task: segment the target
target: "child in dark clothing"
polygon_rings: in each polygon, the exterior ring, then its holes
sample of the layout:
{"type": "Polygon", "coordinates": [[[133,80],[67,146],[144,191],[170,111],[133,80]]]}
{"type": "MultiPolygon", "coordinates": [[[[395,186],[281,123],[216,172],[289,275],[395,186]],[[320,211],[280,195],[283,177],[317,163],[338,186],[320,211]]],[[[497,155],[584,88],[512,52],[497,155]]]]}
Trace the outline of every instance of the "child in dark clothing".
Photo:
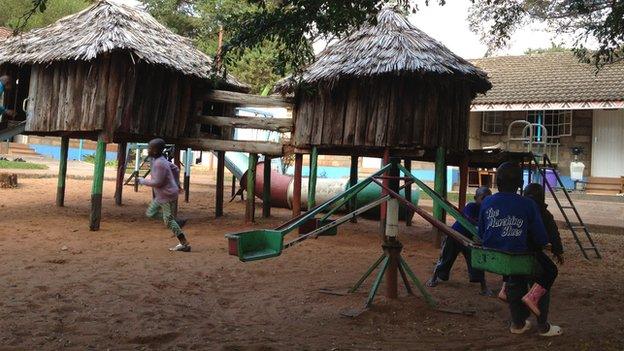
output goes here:
{"type": "MultiPolygon", "coordinates": [[[[480,295],[493,296],[492,291],[487,288],[484,272],[473,268],[470,261],[470,248],[464,246],[452,238],[447,235],[443,243],[440,257],[434,269],[433,275],[426,284],[429,287],[435,287],[440,280],[445,281],[449,279],[452,267],[458,255],[462,253],[465,259],[468,271],[470,282],[476,282],[480,283],[481,289],[480,295]]],[[[481,202],[488,196],[492,194],[490,189],[486,187],[481,187],[476,190],[474,197],[475,201],[467,204],[462,211],[462,215],[475,224],[478,219],[481,202]]],[[[470,233],[459,222],[455,222],[452,226],[454,230],[463,235],[470,238],[470,233]]]]}
{"type": "MultiPolygon", "coordinates": [[[[534,200],[515,194],[523,182],[522,171],[519,166],[506,162],[499,166],[497,170],[497,183],[499,192],[485,199],[481,206],[478,229],[484,247],[493,248],[510,252],[523,253],[534,251],[540,252],[549,242],[549,238],[542,221],[539,209],[534,200]]],[[[547,318],[550,299],[548,290],[556,276],[556,266],[554,277],[552,273],[552,267],[548,267],[548,263],[542,259],[546,256],[537,254],[536,258],[538,262],[544,269],[545,274],[541,274],[537,277],[513,276],[506,277],[506,299],[509,305],[512,321],[510,332],[516,334],[522,334],[531,329],[531,324],[527,319],[530,315],[529,307],[538,315],[538,328],[541,336],[552,336],[561,335],[562,331],[560,327],[548,323],[547,318]],[[536,282],[527,294],[529,277],[536,282]]]]}

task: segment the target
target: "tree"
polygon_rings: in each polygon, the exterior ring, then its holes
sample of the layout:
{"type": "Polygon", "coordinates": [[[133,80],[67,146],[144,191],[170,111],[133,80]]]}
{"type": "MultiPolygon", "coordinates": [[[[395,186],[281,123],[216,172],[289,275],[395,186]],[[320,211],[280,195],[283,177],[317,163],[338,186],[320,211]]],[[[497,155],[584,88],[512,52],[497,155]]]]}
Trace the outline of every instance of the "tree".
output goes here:
{"type": "Polygon", "coordinates": [[[41,0],[0,0],[0,25],[14,29],[25,30],[42,27],[51,24],[60,18],[77,12],[85,8],[90,5],[91,1],[87,0],[49,0],[45,1],[41,0]],[[33,8],[34,4],[37,7],[33,8]]]}
{"type": "Polygon", "coordinates": [[[561,44],[557,44],[553,42],[551,42],[551,46],[547,48],[540,48],[534,49],[532,48],[525,50],[524,54],[526,55],[539,54],[547,53],[560,52],[568,52],[572,50],[568,48],[567,48],[561,44]]]}
{"type": "Polygon", "coordinates": [[[624,60],[624,1],[619,0],[477,0],[472,0],[473,4],[470,11],[469,20],[474,31],[481,34],[482,40],[488,45],[490,52],[502,47],[506,44],[515,30],[532,21],[541,21],[546,23],[558,34],[567,34],[574,38],[574,51],[581,60],[592,63],[599,67],[605,64],[624,60]],[[584,43],[587,39],[596,41],[598,45],[598,50],[588,50],[584,43]]]}

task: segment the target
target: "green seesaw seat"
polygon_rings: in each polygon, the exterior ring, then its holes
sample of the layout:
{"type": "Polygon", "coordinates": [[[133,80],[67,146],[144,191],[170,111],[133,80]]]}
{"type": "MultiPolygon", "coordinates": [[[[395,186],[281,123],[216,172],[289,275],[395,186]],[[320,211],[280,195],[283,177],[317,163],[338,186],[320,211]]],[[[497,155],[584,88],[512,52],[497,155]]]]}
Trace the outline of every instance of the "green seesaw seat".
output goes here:
{"type": "Polygon", "coordinates": [[[240,260],[244,262],[264,259],[278,256],[282,253],[284,235],[282,231],[263,229],[225,235],[229,245],[229,254],[238,256],[240,260]]]}
{"type": "Polygon", "coordinates": [[[478,269],[505,276],[512,275],[518,275],[533,276],[537,273],[538,266],[536,263],[534,255],[530,253],[513,253],[495,249],[483,247],[475,244],[470,246],[471,252],[471,263],[472,267],[478,269]]]}

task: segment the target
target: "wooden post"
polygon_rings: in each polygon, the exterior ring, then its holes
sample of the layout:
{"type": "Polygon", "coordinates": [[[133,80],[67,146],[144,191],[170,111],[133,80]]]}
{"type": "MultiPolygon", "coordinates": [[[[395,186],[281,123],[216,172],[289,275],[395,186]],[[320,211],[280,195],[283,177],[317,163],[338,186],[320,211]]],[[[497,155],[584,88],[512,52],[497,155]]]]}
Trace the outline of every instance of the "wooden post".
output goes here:
{"type": "MultiPolygon", "coordinates": [[[[446,150],[442,147],[438,147],[436,150],[435,173],[434,187],[434,191],[438,193],[441,197],[446,198],[446,180],[447,176],[446,161],[446,150]]],[[[445,221],[445,212],[442,207],[434,202],[433,207],[433,216],[440,221],[444,223],[445,221]]],[[[441,233],[435,227],[432,231],[436,234],[435,241],[436,247],[439,247],[441,243],[441,233]]]]}
{"type": "Polygon", "coordinates": [[[122,196],[124,179],[125,175],[126,165],[126,158],[127,142],[118,142],[117,159],[117,168],[116,181],[115,194],[114,196],[115,200],[115,204],[119,206],[122,205],[122,196]]]}
{"type": "Polygon", "coordinates": [[[193,157],[191,148],[187,148],[186,151],[185,155],[184,180],[184,191],[185,193],[184,200],[187,204],[189,202],[190,188],[190,178],[191,166],[193,162],[193,157]]]}
{"type": "Polygon", "coordinates": [[[468,158],[465,154],[460,163],[459,172],[459,193],[458,206],[460,210],[463,210],[466,204],[467,199],[468,177],[468,158]]]}
{"type": "Polygon", "coordinates": [[[106,156],[106,144],[101,136],[97,143],[95,158],[95,163],[92,188],[91,201],[90,224],[90,230],[95,231],[99,230],[101,218],[102,196],[103,185],[106,156]]]}
{"type": "MultiPolygon", "coordinates": [[[[351,158],[350,171],[350,175],[349,180],[350,188],[356,185],[358,181],[358,163],[359,157],[355,155],[352,155],[351,158]]],[[[351,213],[357,209],[357,195],[351,199],[349,206],[351,213]]],[[[357,223],[357,218],[355,215],[351,220],[352,223],[357,223]]]]}
{"type": "Polygon", "coordinates": [[[256,171],[257,159],[258,155],[254,153],[249,155],[249,164],[247,172],[247,180],[246,178],[247,186],[247,198],[245,216],[245,221],[248,223],[254,223],[255,219],[255,193],[256,171]]]}
{"type": "Polygon", "coordinates": [[[141,151],[139,147],[138,143],[135,144],[135,153],[134,180],[134,191],[138,193],[138,185],[139,187],[138,181],[140,169],[141,155],[141,151]]]}
{"type": "Polygon", "coordinates": [[[220,217],[223,216],[224,194],[224,179],[225,157],[225,151],[217,151],[217,166],[216,189],[215,214],[216,217],[220,217]]]}
{"type": "Polygon", "coordinates": [[[231,181],[231,197],[233,198],[235,196],[236,192],[236,177],[233,175],[232,174],[231,181]]]}
{"type": "Polygon", "coordinates": [[[61,146],[59,163],[59,167],[56,200],[56,206],[62,207],[64,206],[65,188],[66,183],[67,161],[68,157],[69,137],[63,136],[61,140],[61,146]]]}
{"type": "Polygon", "coordinates": [[[263,204],[262,217],[266,218],[270,217],[271,209],[271,156],[265,156],[264,160],[263,177],[263,204]]]}
{"type": "Polygon", "coordinates": [[[317,179],[318,157],[318,151],[317,147],[313,147],[311,152],[310,157],[308,188],[307,210],[309,211],[311,209],[316,206],[315,205],[316,183],[317,179]]]}
{"type": "MultiPolygon", "coordinates": [[[[413,215],[413,211],[411,210],[406,206],[405,207],[405,214],[404,212],[406,226],[411,226],[412,224],[413,215]]],[[[411,202],[412,200],[412,185],[410,184],[409,186],[405,187],[405,197],[407,201],[411,202]]],[[[411,160],[409,159],[405,159],[404,161],[404,165],[407,170],[411,172],[411,160]]]]}
{"type": "Polygon", "coordinates": [[[298,217],[301,213],[301,194],[302,174],[303,154],[295,154],[294,172],[293,187],[293,199],[292,203],[293,209],[292,207],[293,214],[292,212],[293,217],[298,217]]]}
{"type": "MultiPolygon", "coordinates": [[[[383,238],[385,234],[386,221],[387,203],[385,202],[380,205],[380,231],[383,238]]],[[[390,151],[388,147],[384,151],[382,162],[382,167],[390,163],[390,151]]],[[[389,185],[387,178],[383,178],[382,182],[385,186],[389,185]]],[[[382,197],[388,194],[385,189],[382,189],[381,194],[382,197]]],[[[385,172],[383,176],[389,176],[389,172],[385,172]]]]}

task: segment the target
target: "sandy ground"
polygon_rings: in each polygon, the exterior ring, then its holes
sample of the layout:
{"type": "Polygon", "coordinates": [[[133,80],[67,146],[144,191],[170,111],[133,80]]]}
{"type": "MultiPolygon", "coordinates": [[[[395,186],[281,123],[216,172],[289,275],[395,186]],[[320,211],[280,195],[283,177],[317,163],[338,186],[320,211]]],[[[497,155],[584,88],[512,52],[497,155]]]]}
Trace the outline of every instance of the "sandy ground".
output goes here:
{"type": "MultiPolygon", "coordinates": [[[[584,261],[568,234],[564,233],[568,259],[554,288],[551,318],[564,327],[566,336],[547,340],[535,335],[511,336],[506,329],[508,314],[505,305],[495,299],[478,296],[476,286],[467,282],[463,261],[456,265],[451,281],[430,290],[442,306],[478,310],[475,316],[448,314],[429,309],[421,298],[408,296],[402,290],[400,299],[391,301],[383,298],[383,285],[373,309],[353,319],[340,316],[340,310],[362,306],[371,282],[358,293],[339,296],[318,293],[320,288],[347,289],[381,253],[376,222],[365,220],[340,227],[338,236],[310,240],[286,251],[278,258],[251,263],[242,263],[228,253],[224,233],[243,229],[243,204],[236,202],[227,205],[225,218],[213,219],[213,187],[195,186],[191,194],[192,204],[181,204],[181,215],[190,218],[186,230],[193,247],[193,253],[168,253],[167,248],[175,243],[161,222],[144,219],[143,212],[150,197],[147,188],[135,193],[126,187],[124,207],[113,206],[113,182],[105,182],[103,223],[100,232],[88,231],[90,181],[69,180],[65,208],[54,207],[56,183],[55,179],[23,179],[18,189],[0,189],[0,350],[134,350],[138,349],[207,350],[483,350],[487,349],[624,350],[624,273],[624,236],[596,235],[604,256],[603,260],[584,261]]],[[[401,238],[405,245],[404,255],[416,274],[425,281],[437,257],[425,223],[417,222],[415,226],[402,229],[401,238]]],[[[274,218],[258,220],[257,228],[269,228],[289,218],[287,210],[274,210],[274,218]]],[[[491,285],[499,285],[499,277],[489,276],[491,285]]]]}

